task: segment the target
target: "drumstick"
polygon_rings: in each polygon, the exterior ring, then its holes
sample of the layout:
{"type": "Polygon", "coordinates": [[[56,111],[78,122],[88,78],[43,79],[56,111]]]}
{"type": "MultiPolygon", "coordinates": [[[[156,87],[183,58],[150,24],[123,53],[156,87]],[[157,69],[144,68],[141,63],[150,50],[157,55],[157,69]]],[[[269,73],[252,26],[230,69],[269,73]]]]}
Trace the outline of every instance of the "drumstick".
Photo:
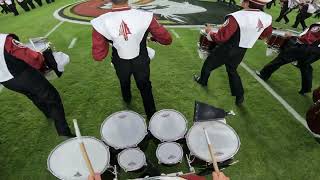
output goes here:
{"type": "Polygon", "coordinates": [[[203,128],[206,138],[206,139],[208,146],[210,154],[212,160],[213,166],[214,171],[218,173],[220,172],[219,169],[215,155],[215,153],[213,145],[212,145],[207,132],[205,128],[203,128]]]}
{"type": "Polygon", "coordinates": [[[77,121],[75,118],[73,121],[76,134],[77,138],[79,142],[81,152],[84,159],[86,163],[86,164],[91,176],[94,176],[94,170],[92,164],[90,160],[84,144],[82,140],[82,139],[78,125],[77,121]]]}

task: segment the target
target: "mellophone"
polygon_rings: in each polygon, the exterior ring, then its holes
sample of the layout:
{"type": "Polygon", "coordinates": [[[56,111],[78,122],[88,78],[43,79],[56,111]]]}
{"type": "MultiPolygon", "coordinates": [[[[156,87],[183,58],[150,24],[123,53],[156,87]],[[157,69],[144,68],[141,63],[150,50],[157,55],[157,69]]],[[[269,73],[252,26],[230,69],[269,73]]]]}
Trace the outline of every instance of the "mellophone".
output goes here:
{"type": "MultiPolygon", "coordinates": [[[[206,29],[201,29],[200,31],[200,35],[199,40],[197,45],[198,47],[198,52],[200,59],[201,59],[205,60],[209,54],[211,50],[215,48],[216,44],[213,42],[208,40],[207,37],[208,33],[204,30],[206,29]]],[[[212,28],[211,32],[218,32],[218,25],[210,25],[212,28]]],[[[204,25],[207,26],[210,24],[208,24],[204,25]]]]}
{"type": "Polygon", "coordinates": [[[61,52],[57,52],[51,42],[49,42],[48,38],[44,37],[39,37],[35,38],[30,38],[28,42],[23,45],[37,52],[38,52],[42,53],[45,58],[43,65],[39,71],[45,76],[50,79],[52,75],[52,71],[53,72],[59,77],[61,76],[63,71],[64,71],[64,66],[69,63],[69,56],[61,52]]]}
{"type": "MultiPolygon", "coordinates": [[[[164,109],[155,113],[151,119],[148,126],[144,118],[136,112],[130,111],[122,111],[114,113],[107,117],[102,124],[100,130],[102,141],[92,137],[82,137],[87,150],[88,154],[95,172],[102,174],[108,169],[116,170],[117,165],[126,172],[142,172],[150,165],[147,157],[145,153],[146,144],[151,140],[159,145],[154,153],[160,164],[171,167],[182,162],[185,156],[191,172],[195,173],[192,164],[208,167],[212,162],[203,128],[205,127],[210,140],[213,142],[215,149],[217,162],[222,163],[231,159],[235,156],[240,147],[240,141],[239,137],[232,127],[220,120],[197,122],[188,130],[187,120],[183,114],[173,109],[164,109]],[[112,164],[111,159],[116,157],[116,162],[112,164]]],[[[78,147],[76,138],[72,138],[58,145],[50,154],[47,162],[49,171],[56,177],[60,179],[71,179],[78,180],[86,179],[89,173],[78,147]]],[[[177,174],[162,176],[178,179],[183,179],[183,172],[177,174]]],[[[116,180],[117,171],[114,171],[116,180]]]]}

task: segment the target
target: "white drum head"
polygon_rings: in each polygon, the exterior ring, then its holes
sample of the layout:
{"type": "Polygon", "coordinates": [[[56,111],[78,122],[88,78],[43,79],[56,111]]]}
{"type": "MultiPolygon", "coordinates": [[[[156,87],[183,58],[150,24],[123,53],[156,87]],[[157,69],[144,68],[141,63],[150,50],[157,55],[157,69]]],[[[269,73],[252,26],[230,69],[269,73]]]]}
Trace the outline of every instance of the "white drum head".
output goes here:
{"type": "Polygon", "coordinates": [[[133,147],[135,147],[143,140],[147,133],[147,127],[144,118],[137,113],[130,111],[121,111],[113,114],[106,118],[106,119],[101,126],[101,135],[103,140],[109,145],[117,149],[123,149],[133,147]]]}
{"type": "Polygon", "coordinates": [[[240,147],[240,140],[233,128],[228,125],[218,121],[212,121],[210,122],[206,122],[198,123],[192,126],[188,133],[186,137],[187,141],[187,145],[192,155],[194,155],[198,158],[207,162],[211,162],[210,152],[209,154],[208,146],[204,132],[203,127],[207,130],[209,138],[215,150],[217,159],[218,162],[222,162],[231,158],[237,153],[240,147]]]}
{"type": "Polygon", "coordinates": [[[163,142],[168,141],[175,141],[184,137],[184,136],[187,131],[187,123],[186,119],[183,114],[177,111],[170,109],[165,109],[157,112],[153,115],[150,121],[149,125],[149,129],[153,136],[163,142]]]}
{"type": "Polygon", "coordinates": [[[183,150],[179,143],[172,142],[168,143],[167,142],[159,145],[156,151],[156,155],[159,161],[159,163],[167,164],[169,165],[176,164],[182,161],[183,155],[183,150]]]}
{"type": "Polygon", "coordinates": [[[145,164],[146,166],[146,159],[145,155],[140,149],[136,148],[132,148],[130,149],[126,149],[119,153],[118,156],[118,163],[121,168],[127,172],[130,171],[135,171],[141,169],[145,164]]]}
{"type": "MultiPolygon", "coordinates": [[[[62,180],[87,180],[90,173],[89,172],[84,159],[81,153],[79,143],[76,137],[65,141],[57,146],[50,154],[47,161],[48,170],[56,177],[62,180]]],[[[110,157],[109,148],[101,141],[92,137],[82,137],[91,162],[95,171],[96,172],[101,174],[109,167],[110,157]]]]}
{"type": "Polygon", "coordinates": [[[273,30],[272,32],[272,36],[273,35],[284,37],[287,31],[281,30],[273,30]]]}

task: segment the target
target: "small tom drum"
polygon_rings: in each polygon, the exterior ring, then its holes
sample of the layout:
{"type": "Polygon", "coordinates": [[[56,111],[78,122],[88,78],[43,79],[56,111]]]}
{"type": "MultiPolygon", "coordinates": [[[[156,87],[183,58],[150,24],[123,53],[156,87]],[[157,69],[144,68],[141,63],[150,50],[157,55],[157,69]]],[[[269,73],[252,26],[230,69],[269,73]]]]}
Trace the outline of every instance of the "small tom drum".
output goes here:
{"type": "MultiPolygon", "coordinates": [[[[47,161],[48,170],[57,178],[63,180],[67,179],[70,180],[87,180],[90,173],[89,172],[84,159],[80,150],[79,143],[77,138],[72,138],[65,141],[57,146],[50,154],[47,161]]],[[[88,155],[90,159],[95,172],[102,174],[109,166],[110,158],[109,148],[101,141],[95,138],[91,137],[86,137],[82,137],[82,138],[86,148],[88,155]]]]}
{"type": "Polygon", "coordinates": [[[126,149],[122,151],[118,154],[118,163],[121,168],[126,172],[132,171],[136,171],[142,168],[147,165],[146,161],[146,157],[145,155],[140,149],[136,148],[129,148],[131,149],[126,149]]]}
{"type": "Polygon", "coordinates": [[[171,109],[165,109],[157,112],[153,115],[150,121],[149,125],[149,129],[153,136],[157,138],[159,140],[163,142],[165,142],[169,141],[169,142],[178,140],[184,137],[184,136],[187,131],[187,121],[183,114],[175,110],[171,109]]]}
{"type": "Polygon", "coordinates": [[[212,162],[207,143],[203,128],[207,130],[209,137],[214,147],[216,153],[217,161],[219,162],[223,162],[232,158],[238,151],[240,147],[240,141],[239,137],[232,127],[219,121],[211,121],[207,122],[203,122],[194,124],[189,131],[186,137],[187,145],[190,151],[191,155],[193,155],[201,160],[205,161],[208,163],[212,162]]]}
{"type": "Polygon", "coordinates": [[[167,142],[159,145],[156,151],[156,155],[160,164],[164,164],[169,165],[177,164],[182,162],[183,154],[183,150],[180,144],[173,142],[167,142]]]}
{"type": "Polygon", "coordinates": [[[128,148],[135,147],[144,139],[147,134],[147,126],[145,121],[143,117],[137,113],[132,111],[120,111],[113,114],[106,118],[101,127],[101,134],[103,141],[107,143],[110,146],[116,149],[124,149],[128,148]]]}

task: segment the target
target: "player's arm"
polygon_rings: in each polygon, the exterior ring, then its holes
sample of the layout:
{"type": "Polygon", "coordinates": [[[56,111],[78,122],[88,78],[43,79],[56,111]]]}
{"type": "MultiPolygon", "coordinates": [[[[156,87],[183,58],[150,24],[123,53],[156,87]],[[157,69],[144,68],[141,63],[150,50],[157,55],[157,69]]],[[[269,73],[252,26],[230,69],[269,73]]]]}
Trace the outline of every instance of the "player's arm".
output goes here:
{"type": "Polygon", "coordinates": [[[148,29],[149,31],[152,35],[151,40],[154,41],[158,42],[163,45],[170,45],[172,42],[172,38],[169,32],[160,24],[158,22],[154,16],[153,18],[148,29]]]}
{"type": "Polygon", "coordinates": [[[271,36],[272,35],[272,31],[273,31],[272,25],[271,25],[267,27],[262,33],[259,38],[259,39],[264,40],[271,36]]]}
{"type": "Polygon", "coordinates": [[[39,52],[34,51],[24,46],[17,40],[13,38],[15,36],[9,36],[11,35],[7,36],[5,43],[5,50],[11,55],[18,59],[23,61],[28,64],[34,68],[39,70],[43,65],[44,61],[44,59],[43,55],[39,52]]]}
{"type": "Polygon", "coordinates": [[[102,35],[99,33],[93,28],[92,33],[92,55],[94,59],[94,60],[98,61],[102,61],[108,55],[109,49],[109,43],[107,39],[102,35]]]}
{"type": "Polygon", "coordinates": [[[233,16],[229,16],[225,22],[222,27],[221,26],[217,33],[213,32],[209,32],[207,36],[207,39],[211,41],[213,41],[217,43],[223,43],[229,40],[234,34],[237,30],[238,29],[238,25],[237,22],[233,16]]]}

